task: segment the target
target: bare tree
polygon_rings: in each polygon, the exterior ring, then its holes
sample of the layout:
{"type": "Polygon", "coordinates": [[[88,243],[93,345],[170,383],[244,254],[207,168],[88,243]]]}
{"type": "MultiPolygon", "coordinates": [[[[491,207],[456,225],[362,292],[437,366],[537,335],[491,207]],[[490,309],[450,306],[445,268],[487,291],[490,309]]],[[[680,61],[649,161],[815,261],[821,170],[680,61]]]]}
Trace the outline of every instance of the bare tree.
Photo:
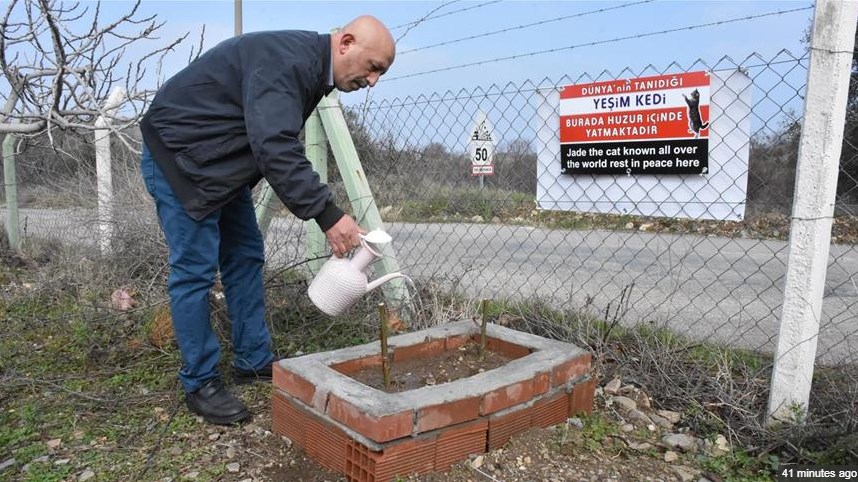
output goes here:
{"type": "MultiPolygon", "coordinates": [[[[103,21],[100,2],[82,7],[80,3],[68,4],[58,0],[10,0],[0,22],[0,66],[7,85],[0,89],[0,134],[10,133],[28,136],[49,136],[55,129],[90,130],[106,127],[103,123],[95,124],[99,117],[111,121],[107,123],[113,131],[119,133],[139,121],[159,79],[163,58],[187,38],[188,34],[130,60],[126,57],[146,41],[160,41],[157,35],[165,23],[157,21],[156,15],[143,17],[138,14],[139,0],[119,19],[103,21]],[[147,82],[152,85],[148,90],[144,86],[147,82]]],[[[204,28],[198,46],[192,46],[189,61],[200,55],[203,43],[204,28]]]]}

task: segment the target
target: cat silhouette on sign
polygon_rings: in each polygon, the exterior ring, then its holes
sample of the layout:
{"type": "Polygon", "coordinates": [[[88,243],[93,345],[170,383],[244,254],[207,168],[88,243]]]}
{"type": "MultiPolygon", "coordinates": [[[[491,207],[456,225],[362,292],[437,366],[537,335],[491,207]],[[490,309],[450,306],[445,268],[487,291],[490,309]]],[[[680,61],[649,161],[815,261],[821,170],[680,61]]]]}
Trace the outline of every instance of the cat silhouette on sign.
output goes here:
{"type": "Polygon", "coordinates": [[[688,106],[689,132],[695,134],[695,139],[699,137],[700,131],[707,129],[709,125],[708,121],[703,123],[699,107],[700,99],[700,95],[698,89],[694,89],[691,93],[691,97],[690,98],[683,94],[684,99],[688,106]]]}

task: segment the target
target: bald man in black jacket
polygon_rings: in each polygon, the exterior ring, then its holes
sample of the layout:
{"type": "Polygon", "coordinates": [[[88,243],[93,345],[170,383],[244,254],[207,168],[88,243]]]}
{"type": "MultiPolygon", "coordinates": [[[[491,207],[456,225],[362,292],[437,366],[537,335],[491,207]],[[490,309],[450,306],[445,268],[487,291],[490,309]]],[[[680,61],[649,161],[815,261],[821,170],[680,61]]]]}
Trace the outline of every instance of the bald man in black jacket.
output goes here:
{"type": "Polygon", "coordinates": [[[211,326],[208,295],[219,269],[232,324],[234,379],[238,384],[271,379],[272,356],[270,336],[265,323],[262,272],[264,260],[263,240],[256,221],[250,190],[264,177],[287,208],[300,219],[314,219],[326,235],[335,256],[342,256],[359,244],[360,227],[334,203],[329,187],[320,182],[297,137],[305,122],[322,97],[335,88],[347,92],[373,86],[394,61],[395,43],[387,28],[376,18],[362,15],[332,35],[303,31],[270,31],[245,34],[220,43],[166,82],[156,95],[140,126],[144,141],[141,168],[146,187],[155,201],[159,220],[169,248],[170,273],[167,284],[174,327],[183,362],[179,375],[189,409],[211,423],[231,424],[251,417],[245,406],[223,385],[217,366],[220,355],[219,345],[211,326]]]}

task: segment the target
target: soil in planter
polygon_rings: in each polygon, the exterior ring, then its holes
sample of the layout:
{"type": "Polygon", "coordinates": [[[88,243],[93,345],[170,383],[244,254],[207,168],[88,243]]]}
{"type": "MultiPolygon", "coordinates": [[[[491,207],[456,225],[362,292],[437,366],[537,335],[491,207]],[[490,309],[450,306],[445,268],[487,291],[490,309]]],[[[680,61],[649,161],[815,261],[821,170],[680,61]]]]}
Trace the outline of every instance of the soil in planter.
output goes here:
{"type": "Polygon", "coordinates": [[[480,354],[480,347],[478,343],[471,342],[455,350],[445,351],[429,358],[420,358],[397,362],[390,364],[390,377],[391,383],[389,388],[385,389],[381,366],[368,367],[351,374],[352,378],[370,387],[391,393],[406,391],[453,381],[506,365],[512,359],[502,354],[487,350],[484,358],[480,354]]]}

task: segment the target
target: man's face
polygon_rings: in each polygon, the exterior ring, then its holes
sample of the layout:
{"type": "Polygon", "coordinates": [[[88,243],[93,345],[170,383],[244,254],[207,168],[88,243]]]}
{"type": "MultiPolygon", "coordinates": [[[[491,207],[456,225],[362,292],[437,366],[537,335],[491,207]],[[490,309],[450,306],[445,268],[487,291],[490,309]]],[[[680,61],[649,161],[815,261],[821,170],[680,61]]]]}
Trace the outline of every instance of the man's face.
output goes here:
{"type": "Polygon", "coordinates": [[[381,75],[386,73],[393,61],[393,48],[385,38],[367,38],[359,40],[349,34],[344,34],[340,39],[334,59],[334,83],[339,90],[345,92],[351,92],[368,86],[372,87],[377,83],[381,75]]]}

